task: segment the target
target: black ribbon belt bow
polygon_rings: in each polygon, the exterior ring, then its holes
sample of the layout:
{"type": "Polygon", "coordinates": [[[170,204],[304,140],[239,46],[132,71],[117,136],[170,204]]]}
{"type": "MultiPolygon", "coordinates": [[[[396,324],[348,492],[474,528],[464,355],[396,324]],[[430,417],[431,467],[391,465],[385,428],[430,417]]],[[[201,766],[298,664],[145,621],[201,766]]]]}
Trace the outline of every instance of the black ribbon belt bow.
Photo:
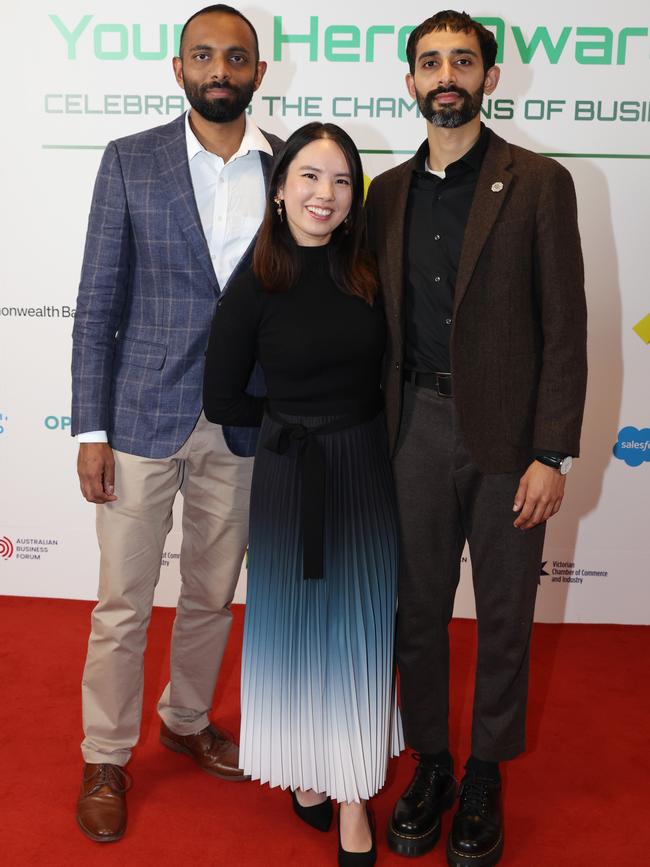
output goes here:
{"type": "Polygon", "coordinates": [[[294,441],[297,445],[300,477],[301,478],[300,509],[302,528],[303,554],[303,579],[322,579],[324,570],[324,520],[326,467],[325,454],[316,436],[338,432],[357,425],[374,417],[378,411],[376,404],[370,411],[353,416],[348,415],[322,426],[307,427],[299,423],[292,423],[272,412],[267,412],[270,418],[280,425],[268,438],[264,444],[265,449],[280,455],[286,454],[294,441]]]}

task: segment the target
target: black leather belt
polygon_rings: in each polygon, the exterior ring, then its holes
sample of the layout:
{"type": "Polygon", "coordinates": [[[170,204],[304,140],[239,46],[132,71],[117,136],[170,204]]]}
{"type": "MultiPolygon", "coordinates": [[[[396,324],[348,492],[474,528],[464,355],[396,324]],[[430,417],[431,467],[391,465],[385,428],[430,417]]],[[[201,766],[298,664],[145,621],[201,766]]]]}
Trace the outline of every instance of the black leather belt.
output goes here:
{"type": "Polygon", "coordinates": [[[449,398],[453,397],[452,382],[452,374],[443,372],[427,373],[408,370],[404,370],[404,376],[405,380],[416,386],[431,389],[437,391],[438,395],[449,398]]]}

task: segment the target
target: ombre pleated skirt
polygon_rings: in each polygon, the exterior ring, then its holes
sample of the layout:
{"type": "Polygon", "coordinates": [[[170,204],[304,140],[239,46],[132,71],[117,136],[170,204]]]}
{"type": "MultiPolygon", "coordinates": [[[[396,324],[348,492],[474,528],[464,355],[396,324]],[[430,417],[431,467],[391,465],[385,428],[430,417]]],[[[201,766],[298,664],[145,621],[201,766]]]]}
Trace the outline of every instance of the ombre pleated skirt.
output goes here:
{"type": "MultiPolygon", "coordinates": [[[[283,455],[267,450],[264,445],[278,424],[266,416],[262,426],[252,481],[246,613],[242,661],[240,763],[246,774],[271,786],[324,792],[338,801],[351,802],[372,797],[384,784],[389,756],[398,755],[404,744],[395,691],[394,636],[396,605],[398,541],[394,493],[387,448],[384,417],[382,413],[373,420],[318,437],[326,459],[323,578],[304,580],[300,512],[301,479],[296,443],[283,455]]],[[[286,417],[287,421],[315,427],[332,423],[337,417],[286,417]]]]}

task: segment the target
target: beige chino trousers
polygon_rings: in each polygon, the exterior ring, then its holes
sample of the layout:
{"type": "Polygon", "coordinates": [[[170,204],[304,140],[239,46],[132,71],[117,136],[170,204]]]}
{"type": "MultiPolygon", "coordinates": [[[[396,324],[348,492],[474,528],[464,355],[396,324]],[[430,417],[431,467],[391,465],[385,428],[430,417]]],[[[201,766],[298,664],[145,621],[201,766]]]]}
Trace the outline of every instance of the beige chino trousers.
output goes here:
{"type": "Polygon", "coordinates": [[[193,734],[207,726],[214,690],[232,621],[230,609],[248,539],[248,511],[253,460],[232,455],[225,442],[221,426],[209,423],[202,414],[192,434],[177,453],[165,459],[150,459],[115,451],[115,502],[97,506],[97,533],[101,553],[98,604],[93,610],[87,658],[82,681],[84,739],[81,749],[85,762],[127,764],[140,731],[144,674],[143,660],[147,634],[166,536],[172,526],[172,507],[178,491],[183,494],[182,541],[180,556],[181,589],[172,633],[169,681],[158,703],[159,714],[168,727],[179,734],[193,734]]]}

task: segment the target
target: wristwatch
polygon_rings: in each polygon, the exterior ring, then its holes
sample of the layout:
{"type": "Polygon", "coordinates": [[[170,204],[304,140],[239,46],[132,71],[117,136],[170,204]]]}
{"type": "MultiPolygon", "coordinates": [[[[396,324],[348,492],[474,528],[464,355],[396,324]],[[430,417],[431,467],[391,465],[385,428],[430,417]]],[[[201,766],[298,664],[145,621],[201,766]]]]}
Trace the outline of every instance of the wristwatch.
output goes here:
{"type": "Polygon", "coordinates": [[[562,457],[558,456],[551,456],[546,454],[544,455],[536,455],[535,459],[543,464],[559,471],[561,475],[566,475],[571,470],[573,461],[572,456],[566,456],[562,457]]]}

